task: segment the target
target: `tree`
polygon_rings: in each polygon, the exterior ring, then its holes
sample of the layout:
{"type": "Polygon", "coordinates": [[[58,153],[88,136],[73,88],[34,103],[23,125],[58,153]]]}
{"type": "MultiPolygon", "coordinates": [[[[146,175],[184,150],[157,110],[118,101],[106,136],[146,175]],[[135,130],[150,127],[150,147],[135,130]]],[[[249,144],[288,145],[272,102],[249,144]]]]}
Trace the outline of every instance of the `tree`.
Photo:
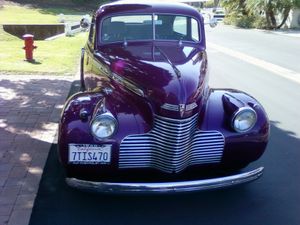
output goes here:
{"type": "Polygon", "coordinates": [[[278,29],[282,27],[286,21],[292,8],[296,7],[300,7],[300,0],[223,0],[223,5],[227,10],[240,13],[241,12],[246,16],[253,16],[259,19],[264,15],[266,20],[267,28],[272,29],[278,29]]]}
{"type": "Polygon", "coordinates": [[[246,7],[246,1],[248,0],[222,0],[221,3],[222,7],[224,7],[226,12],[226,15],[224,21],[225,24],[231,24],[236,26],[245,28],[249,28],[253,27],[252,22],[253,24],[253,18],[246,7]]]}
{"type": "Polygon", "coordinates": [[[247,0],[223,0],[222,2],[221,0],[221,5],[224,7],[229,14],[237,14],[241,13],[243,14],[247,14],[245,5],[246,1],[247,0]]]}
{"type": "Polygon", "coordinates": [[[290,10],[294,7],[300,4],[300,0],[247,0],[246,7],[250,12],[255,14],[259,13],[261,14],[265,14],[266,21],[269,29],[278,29],[283,26],[287,19],[289,15],[290,10]],[[276,15],[280,15],[279,17],[276,15]]]}

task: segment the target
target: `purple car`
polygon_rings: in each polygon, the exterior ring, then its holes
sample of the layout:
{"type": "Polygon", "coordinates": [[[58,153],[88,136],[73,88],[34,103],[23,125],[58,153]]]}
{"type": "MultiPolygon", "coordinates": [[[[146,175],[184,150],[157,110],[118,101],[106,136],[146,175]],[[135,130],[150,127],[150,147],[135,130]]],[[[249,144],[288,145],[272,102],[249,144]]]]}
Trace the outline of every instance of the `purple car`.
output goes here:
{"type": "Polygon", "coordinates": [[[253,170],[242,171],[248,164],[258,159],[264,153],[269,137],[269,121],[263,108],[254,98],[243,92],[231,89],[213,89],[208,86],[208,63],[203,19],[196,9],[184,4],[174,3],[137,3],[121,1],[101,6],[92,19],[88,41],[82,52],[81,65],[81,91],[68,99],[63,110],[59,130],[59,152],[60,160],[66,171],[66,181],[70,186],[81,189],[101,192],[124,193],[154,193],[185,192],[227,187],[255,180],[263,174],[263,166],[253,170]]]}

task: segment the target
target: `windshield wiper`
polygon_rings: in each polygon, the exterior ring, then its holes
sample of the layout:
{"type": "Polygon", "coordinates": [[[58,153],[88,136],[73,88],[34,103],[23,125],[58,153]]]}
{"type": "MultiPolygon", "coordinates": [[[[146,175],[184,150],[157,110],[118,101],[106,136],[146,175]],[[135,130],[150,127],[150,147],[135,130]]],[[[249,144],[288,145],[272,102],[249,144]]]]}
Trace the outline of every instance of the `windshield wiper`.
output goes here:
{"type": "Polygon", "coordinates": [[[155,45],[155,48],[159,49],[158,50],[163,56],[169,64],[170,64],[178,78],[182,77],[181,76],[181,73],[179,69],[177,68],[175,64],[171,62],[171,61],[168,57],[159,47],[155,45]]]}

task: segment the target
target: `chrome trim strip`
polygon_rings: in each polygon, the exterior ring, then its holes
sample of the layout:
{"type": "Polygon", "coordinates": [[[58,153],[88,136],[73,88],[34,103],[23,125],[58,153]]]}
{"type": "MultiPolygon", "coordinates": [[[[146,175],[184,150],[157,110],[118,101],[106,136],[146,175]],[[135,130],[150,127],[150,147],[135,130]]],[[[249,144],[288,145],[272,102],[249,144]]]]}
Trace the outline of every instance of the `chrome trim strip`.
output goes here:
{"type": "Polygon", "coordinates": [[[110,77],[115,81],[134,93],[142,97],[145,97],[145,95],[142,89],[138,88],[137,86],[121,76],[120,76],[117,74],[112,72],[109,76],[110,77]]]}
{"type": "Polygon", "coordinates": [[[188,192],[201,191],[222,188],[230,187],[232,186],[250,182],[255,180],[262,176],[265,167],[259,167],[259,168],[246,172],[234,175],[227,176],[200,180],[188,181],[171,182],[151,183],[123,183],[101,182],[96,182],[81,180],[74,178],[66,178],[66,183],[70,186],[74,188],[89,191],[104,193],[136,193],[134,194],[143,193],[149,193],[147,194],[156,193],[173,193],[188,192]]]}
{"type": "Polygon", "coordinates": [[[179,109],[178,105],[174,105],[166,103],[160,107],[166,110],[175,111],[179,111],[179,109]]]}
{"type": "Polygon", "coordinates": [[[197,104],[197,103],[193,102],[195,103],[193,103],[186,105],[186,109],[184,110],[189,111],[194,109],[199,106],[197,104]]]}
{"type": "MultiPolygon", "coordinates": [[[[170,103],[166,103],[162,105],[161,108],[166,110],[173,111],[180,111],[180,109],[179,105],[169,104],[170,103]]],[[[189,111],[194,109],[198,107],[197,103],[194,102],[186,105],[185,105],[184,109],[185,111],[189,111]]]]}

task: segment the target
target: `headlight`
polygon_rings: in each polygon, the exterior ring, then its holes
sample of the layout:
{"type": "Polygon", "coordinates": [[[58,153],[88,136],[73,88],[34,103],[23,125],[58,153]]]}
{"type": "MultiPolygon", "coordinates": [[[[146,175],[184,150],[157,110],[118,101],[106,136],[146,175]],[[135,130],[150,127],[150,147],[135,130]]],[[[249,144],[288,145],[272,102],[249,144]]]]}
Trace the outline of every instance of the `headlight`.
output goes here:
{"type": "Polygon", "coordinates": [[[232,118],[232,128],[236,131],[242,133],[242,132],[246,132],[253,128],[257,120],[257,116],[255,111],[252,108],[248,107],[242,107],[235,113],[234,114],[232,118]]]}
{"type": "Polygon", "coordinates": [[[94,136],[99,139],[103,139],[111,137],[115,132],[117,126],[117,122],[116,120],[111,113],[105,113],[95,117],[91,124],[91,131],[94,136]]]}

